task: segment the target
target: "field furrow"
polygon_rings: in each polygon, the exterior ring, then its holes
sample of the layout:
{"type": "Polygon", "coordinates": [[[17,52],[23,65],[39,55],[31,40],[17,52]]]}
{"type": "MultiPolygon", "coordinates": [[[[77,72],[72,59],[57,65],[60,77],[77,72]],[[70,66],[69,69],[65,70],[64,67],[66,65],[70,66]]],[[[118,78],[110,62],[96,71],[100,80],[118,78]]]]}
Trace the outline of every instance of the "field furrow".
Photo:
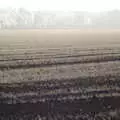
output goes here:
{"type": "Polygon", "coordinates": [[[25,120],[33,118],[36,118],[36,116],[30,116],[36,114],[34,115],[40,116],[46,120],[94,120],[102,120],[106,119],[113,120],[120,120],[118,119],[113,119],[113,112],[115,116],[120,115],[120,31],[118,30],[114,31],[110,30],[106,31],[94,30],[93,31],[89,30],[85,31],[77,30],[58,30],[27,30],[25,31],[21,30],[8,32],[0,31],[0,119],[3,118],[2,120],[12,118],[18,116],[14,119],[20,118],[20,116],[24,114],[27,116],[25,120]]]}

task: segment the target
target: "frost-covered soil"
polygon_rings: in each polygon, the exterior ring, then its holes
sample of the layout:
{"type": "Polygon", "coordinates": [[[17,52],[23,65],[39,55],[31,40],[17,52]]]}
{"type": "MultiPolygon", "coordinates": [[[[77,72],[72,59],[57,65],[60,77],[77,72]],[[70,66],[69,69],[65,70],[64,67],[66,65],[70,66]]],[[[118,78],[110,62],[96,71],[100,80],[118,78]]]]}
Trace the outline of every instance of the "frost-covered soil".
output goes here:
{"type": "Polygon", "coordinates": [[[78,30],[73,32],[73,37],[69,30],[63,30],[66,34],[59,33],[58,31],[55,32],[45,31],[48,37],[46,37],[44,32],[39,33],[38,31],[28,31],[32,34],[25,33],[21,31],[17,32],[12,31],[9,36],[1,35],[1,31],[0,34],[0,88],[0,118],[4,120],[6,119],[19,120],[34,119],[55,120],[59,119],[72,120],[92,120],[111,119],[118,120],[120,117],[119,111],[120,107],[120,44],[119,40],[120,38],[119,31],[115,32],[100,32],[98,35],[98,32],[92,32],[82,33],[78,30]],[[60,40],[63,36],[63,38],[59,44],[56,40],[60,40]],[[69,38],[70,41],[66,41],[64,40],[69,38]],[[36,40],[33,43],[33,38],[36,40]],[[50,42],[50,39],[54,41],[50,42]],[[97,44],[96,39],[98,42],[97,44]]]}

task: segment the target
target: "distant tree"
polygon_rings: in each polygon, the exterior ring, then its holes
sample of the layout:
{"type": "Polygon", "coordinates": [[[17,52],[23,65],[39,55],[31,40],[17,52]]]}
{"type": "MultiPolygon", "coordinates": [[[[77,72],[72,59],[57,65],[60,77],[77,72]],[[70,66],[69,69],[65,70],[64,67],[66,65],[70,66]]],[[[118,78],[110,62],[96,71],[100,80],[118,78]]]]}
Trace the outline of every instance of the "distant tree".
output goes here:
{"type": "Polygon", "coordinates": [[[0,20],[0,25],[2,30],[4,28],[4,24],[3,20],[0,20]]]}

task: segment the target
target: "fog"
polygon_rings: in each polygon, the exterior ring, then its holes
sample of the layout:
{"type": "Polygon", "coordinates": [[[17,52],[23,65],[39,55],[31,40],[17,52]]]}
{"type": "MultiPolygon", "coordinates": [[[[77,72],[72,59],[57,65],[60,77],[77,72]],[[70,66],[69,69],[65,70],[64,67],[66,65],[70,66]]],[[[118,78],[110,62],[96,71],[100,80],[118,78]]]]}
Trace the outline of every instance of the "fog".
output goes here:
{"type": "Polygon", "coordinates": [[[34,28],[84,28],[120,28],[120,22],[119,24],[120,19],[119,0],[69,0],[43,0],[45,1],[39,0],[35,0],[37,1],[31,0],[3,0],[5,1],[0,1],[0,28],[3,29],[8,29],[27,28],[25,29],[34,28]]]}
{"type": "Polygon", "coordinates": [[[25,8],[32,11],[33,10],[41,10],[54,11],[52,10],[57,11],[83,11],[94,12],[107,11],[115,9],[119,9],[120,1],[118,0],[4,0],[0,0],[0,8],[5,8],[9,7],[16,8],[25,8]]]}

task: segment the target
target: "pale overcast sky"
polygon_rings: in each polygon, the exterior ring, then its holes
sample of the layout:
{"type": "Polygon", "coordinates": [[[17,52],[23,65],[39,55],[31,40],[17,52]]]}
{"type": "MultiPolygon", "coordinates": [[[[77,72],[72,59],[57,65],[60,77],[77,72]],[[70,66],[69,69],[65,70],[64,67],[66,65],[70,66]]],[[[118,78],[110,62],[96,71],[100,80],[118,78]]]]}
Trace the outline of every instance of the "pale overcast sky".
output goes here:
{"type": "Polygon", "coordinates": [[[120,0],[0,0],[0,8],[12,7],[15,8],[23,7],[30,10],[54,10],[59,11],[57,10],[67,11],[71,10],[74,11],[78,10],[79,11],[87,11],[94,12],[105,11],[115,9],[119,9],[120,7],[120,0]]]}

